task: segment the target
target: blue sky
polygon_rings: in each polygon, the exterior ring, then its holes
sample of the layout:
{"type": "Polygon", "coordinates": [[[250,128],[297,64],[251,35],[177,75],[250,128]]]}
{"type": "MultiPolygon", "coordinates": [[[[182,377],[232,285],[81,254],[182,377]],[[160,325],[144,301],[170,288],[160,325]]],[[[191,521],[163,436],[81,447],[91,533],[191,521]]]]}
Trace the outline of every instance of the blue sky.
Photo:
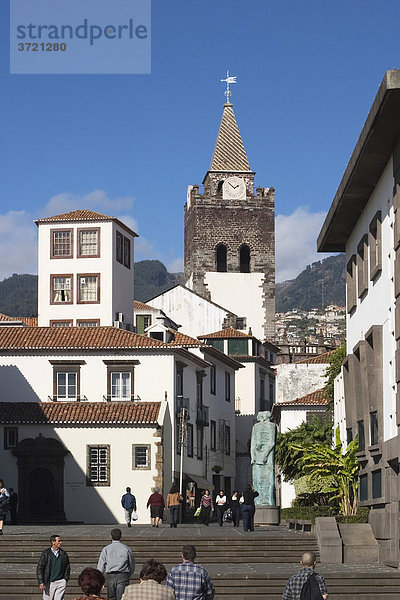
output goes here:
{"type": "Polygon", "coordinates": [[[256,185],[276,187],[277,241],[277,281],[294,277],[311,261],[325,257],[316,253],[316,238],[386,69],[400,67],[398,23],[400,8],[397,0],[351,0],[334,2],[283,0],[175,0],[152,1],[152,70],[150,75],[9,75],[9,9],[5,0],[0,5],[0,279],[13,273],[36,272],[36,229],[32,219],[78,208],[89,208],[125,219],[140,234],[136,246],[136,260],[158,258],[171,270],[181,270],[183,262],[183,213],[187,184],[200,184],[209,165],[222,112],[224,86],[220,81],[228,69],[239,81],[233,88],[232,102],[252,169],[256,171],[256,185]]]}

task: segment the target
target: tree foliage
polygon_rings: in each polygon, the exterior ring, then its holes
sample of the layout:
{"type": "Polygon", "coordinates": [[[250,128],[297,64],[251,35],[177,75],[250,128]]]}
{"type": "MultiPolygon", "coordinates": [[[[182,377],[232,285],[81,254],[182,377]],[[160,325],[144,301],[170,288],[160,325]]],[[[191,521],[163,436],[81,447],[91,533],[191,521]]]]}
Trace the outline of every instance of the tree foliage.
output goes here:
{"type": "Polygon", "coordinates": [[[309,444],[322,443],[330,444],[332,435],[332,424],[330,419],[314,416],[309,423],[304,422],[296,428],[283,433],[278,433],[277,440],[275,458],[278,465],[286,481],[292,481],[302,475],[297,462],[302,455],[303,450],[294,449],[294,446],[300,446],[309,444]]]}
{"type": "Polygon", "coordinates": [[[340,372],[342,363],[346,356],[346,345],[345,343],[335,351],[332,355],[329,360],[329,365],[325,372],[325,376],[327,379],[326,384],[324,389],[325,393],[325,397],[330,400],[330,408],[333,409],[334,393],[334,381],[337,376],[340,372]]]}
{"type": "Polygon", "coordinates": [[[319,480],[328,483],[327,491],[332,493],[332,501],[338,500],[342,515],[355,515],[357,511],[357,497],[359,465],[356,454],[358,450],[358,438],[349,443],[344,453],[338,427],[335,433],[335,444],[332,448],[331,444],[324,443],[293,445],[293,450],[301,453],[297,461],[297,465],[301,473],[310,476],[310,480],[319,480]]]}

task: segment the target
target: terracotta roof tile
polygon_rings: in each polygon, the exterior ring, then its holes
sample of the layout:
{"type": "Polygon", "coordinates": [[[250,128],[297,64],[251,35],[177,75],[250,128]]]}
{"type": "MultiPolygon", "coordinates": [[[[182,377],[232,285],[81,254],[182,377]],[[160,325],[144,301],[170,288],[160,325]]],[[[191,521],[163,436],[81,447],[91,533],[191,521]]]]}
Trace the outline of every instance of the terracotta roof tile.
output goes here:
{"type": "Polygon", "coordinates": [[[300,361],[295,361],[295,364],[328,364],[331,357],[336,350],[331,350],[331,351],[320,354],[313,356],[310,358],[299,360],[300,361]]]}
{"type": "Polygon", "coordinates": [[[86,209],[80,209],[57,215],[38,219],[34,222],[38,225],[42,223],[53,223],[83,221],[95,222],[114,221],[118,223],[122,227],[136,237],[138,235],[115,217],[110,216],[86,209]]]}
{"type": "Polygon", "coordinates": [[[58,424],[102,423],[113,424],[125,423],[140,424],[147,424],[156,423],[159,415],[161,402],[135,402],[128,401],[124,402],[33,402],[0,402],[0,422],[10,424],[45,423],[58,424]]]}
{"type": "Polygon", "coordinates": [[[168,331],[174,335],[174,340],[169,342],[169,345],[177,346],[194,347],[202,347],[206,345],[200,341],[187,335],[177,331],[171,328],[168,328],[168,331]]]}
{"type": "Polygon", "coordinates": [[[0,330],[0,351],[49,349],[65,350],[120,349],[149,348],[168,348],[169,344],[149,337],[121,329],[107,326],[89,328],[85,327],[10,327],[2,326],[0,330]]]}
{"type": "Polygon", "coordinates": [[[27,325],[28,326],[33,327],[37,327],[38,320],[37,317],[14,317],[10,316],[0,313],[0,321],[8,321],[12,322],[21,321],[27,325]]]}
{"type": "Polygon", "coordinates": [[[153,307],[140,301],[135,300],[134,303],[134,310],[148,310],[153,311],[158,310],[153,307]]]}
{"type": "Polygon", "coordinates": [[[325,392],[324,387],[318,390],[306,395],[287,402],[280,402],[278,405],[288,406],[293,405],[328,405],[329,401],[325,396],[325,392]]]}
{"type": "Polygon", "coordinates": [[[231,328],[224,329],[210,334],[198,336],[199,339],[205,339],[226,338],[245,338],[250,339],[254,337],[254,336],[247,334],[240,330],[230,327],[231,328]]]}

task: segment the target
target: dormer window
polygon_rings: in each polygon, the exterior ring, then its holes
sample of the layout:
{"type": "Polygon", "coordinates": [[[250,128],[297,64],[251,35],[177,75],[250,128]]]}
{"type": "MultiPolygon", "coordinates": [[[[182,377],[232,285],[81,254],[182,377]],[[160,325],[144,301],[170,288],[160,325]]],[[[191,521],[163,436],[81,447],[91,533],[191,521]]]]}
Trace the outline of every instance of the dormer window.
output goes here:
{"type": "Polygon", "coordinates": [[[73,242],[73,229],[52,229],[51,232],[51,247],[50,252],[51,258],[72,258],[73,254],[72,252],[73,242]]]}

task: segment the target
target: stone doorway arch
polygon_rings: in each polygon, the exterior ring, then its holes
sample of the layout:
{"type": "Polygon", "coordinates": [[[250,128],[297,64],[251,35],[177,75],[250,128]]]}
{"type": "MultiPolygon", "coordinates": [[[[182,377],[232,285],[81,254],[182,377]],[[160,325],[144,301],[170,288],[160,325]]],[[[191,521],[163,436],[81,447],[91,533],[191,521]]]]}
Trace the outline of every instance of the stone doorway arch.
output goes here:
{"type": "Polygon", "coordinates": [[[53,523],[65,521],[64,502],[64,458],[68,451],[56,438],[45,438],[40,434],[36,439],[28,438],[21,441],[12,453],[17,457],[19,502],[18,517],[20,522],[53,523]]]}

